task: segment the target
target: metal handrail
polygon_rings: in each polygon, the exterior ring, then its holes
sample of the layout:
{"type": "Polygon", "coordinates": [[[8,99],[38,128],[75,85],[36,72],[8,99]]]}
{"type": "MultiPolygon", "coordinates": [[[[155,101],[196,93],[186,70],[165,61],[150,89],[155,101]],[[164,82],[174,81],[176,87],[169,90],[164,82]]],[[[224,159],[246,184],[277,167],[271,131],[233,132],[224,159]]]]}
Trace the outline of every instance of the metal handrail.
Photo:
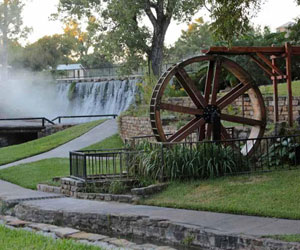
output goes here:
{"type": "Polygon", "coordinates": [[[21,121],[36,120],[42,120],[42,127],[45,127],[45,122],[47,122],[53,125],[55,125],[55,123],[54,122],[50,120],[45,117],[28,117],[24,118],[1,118],[0,121],[21,121]]]}
{"type": "Polygon", "coordinates": [[[62,119],[64,118],[65,120],[65,118],[69,119],[76,118],[88,118],[103,117],[113,117],[114,119],[119,115],[115,114],[107,114],[105,115],[85,115],[69,116],[60,116],[56,117],[51,121],[53,122],[57,120],[58,120],[59,125],[60,124],[62,119]]]}

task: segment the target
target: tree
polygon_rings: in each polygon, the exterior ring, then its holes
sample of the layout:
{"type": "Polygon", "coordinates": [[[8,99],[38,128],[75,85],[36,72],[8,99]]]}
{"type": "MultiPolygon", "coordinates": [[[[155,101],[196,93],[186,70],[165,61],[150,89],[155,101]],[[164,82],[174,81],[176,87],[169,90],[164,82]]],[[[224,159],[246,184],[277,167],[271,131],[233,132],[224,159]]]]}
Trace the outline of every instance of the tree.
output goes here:
{"type": "Polygon", "coordinates": [[[34,43],[26,46],[23,53],[22,63],[24,67],[30,69],[34,71],[40,71],[44,70],[55,69],[58,64],[63,63],[71,63],[72,61],[71,56],[74,49],[74,43],[68,39],[63,35],[56,34],[51,36],[45,36],[34,43]]]}
{"type": "Polygon", "coordinates": [[[21,37],[25,37],[29,31],[28,27],[23,27],[23,23],[21,14],[23,9],[24,5],[22,0],[4,0],[0,5],[0,46],[1,58],[2,67],[4,71],[4,75],[7,69],[8,61],[8,45],[10,40],[16,40],[21,37]]]}
{"type": "Polygon", "coordinates": [[[234,1],[212,0],[184,0],[186,1],[177,0],[80,0],[74,1],[68,0],[60,0],[59,13],[66,13],[80,18],[94,14],[99,14],[99,21],[101,29],[106,34],[103,43],[107,52],[112,53],[119,59],[130,61],[137,61],[136,58],[140,59],[147,55],[155,75],[159,74],[163,58],[163,50],[166,33],[172,20],[180,22],[188,20],[201,8],[205,6],[211,6],[210,11],[211,17],[215,19],[213,25],[215,32],[218,36],[231,40],[231,34],[237,34],[245,30],[252,14],[249,10],[250,7],[259,8],[260,0],[240,0],[234,1]],[[151,22],[151,28],[145,25],[146,18],[151,22]]]}
{"type": "Polygon", "coordinates": [[[175,42],[174,46],[170,48],[167,52],[167,56],[166,60],[169,62],[176,62],[192,56],[198,54],[200,54],[202,49],[206,49],[211,46],[215,43],[213,40],[213,35],[211,31],[211,25],[208,23],[203,21],[203,18],[196,18],[195,21],[189,24],[187,29],[182,31],[181,35],[177,41],[175,42]]]}

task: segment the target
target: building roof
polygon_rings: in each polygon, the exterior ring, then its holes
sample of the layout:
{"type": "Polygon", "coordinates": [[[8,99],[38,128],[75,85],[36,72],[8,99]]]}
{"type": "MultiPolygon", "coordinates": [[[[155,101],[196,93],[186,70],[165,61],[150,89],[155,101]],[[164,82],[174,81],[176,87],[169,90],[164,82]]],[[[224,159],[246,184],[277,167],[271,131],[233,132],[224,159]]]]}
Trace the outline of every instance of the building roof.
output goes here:
{"type": "Polygon", "coordinates": [[[292,21],[288,22],[276,28],[277,29],[284,28],[288,28],[294,24],[294,22],[290,22],[292,21]]]}
{"type": "Polygon", "coordinates": [[[62,64],[58,65],[56,69],[60,71],[74,70],[78,70],[83,69],[84,71],[84,67],[80,64],[62,64]]]}

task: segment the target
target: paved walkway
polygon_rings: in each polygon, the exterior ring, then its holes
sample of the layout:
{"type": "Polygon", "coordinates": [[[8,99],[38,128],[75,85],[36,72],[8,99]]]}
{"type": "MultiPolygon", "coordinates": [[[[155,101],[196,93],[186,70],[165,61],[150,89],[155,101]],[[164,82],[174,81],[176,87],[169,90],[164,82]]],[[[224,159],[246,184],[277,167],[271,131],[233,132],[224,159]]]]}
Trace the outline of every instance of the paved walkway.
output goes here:
{"type": "Polygon", "coordinates": [[[59,157],[69,157],[69,152],[72,151],[81,149],[90,145],[98,142],[112,135],[117,133],[118,131],[117,121],[114,119],[110,119],[112,120],[108,120],[92,129],[88,132],[83,135],[52,150],[35,156],[24,159],[8,164],[0,166],[0,170],[3,169],[21,164],[28,163],[50,158],[59,157]]]}
{"type": "Polygon", "coordinates": [[[141,205],[134,205],[121,203],[83,200],[63,197],[58,195],[54,198],[52,194],[26,189],[4,181],[0,181],[0,200],[8,201],[14,201],[21,198],[26,205],[36,207],[41,210],[80,213],[107,214],[120,215],[149,216],[150,219],[161,219],[168,220],[175,223],[203,228],[217,231],[221,233],[232,234],[242,234],[255,236],[285,234],[300,234],[300,220],[293,220],[247,216],[219,213],[167,208],[141,205]]]}

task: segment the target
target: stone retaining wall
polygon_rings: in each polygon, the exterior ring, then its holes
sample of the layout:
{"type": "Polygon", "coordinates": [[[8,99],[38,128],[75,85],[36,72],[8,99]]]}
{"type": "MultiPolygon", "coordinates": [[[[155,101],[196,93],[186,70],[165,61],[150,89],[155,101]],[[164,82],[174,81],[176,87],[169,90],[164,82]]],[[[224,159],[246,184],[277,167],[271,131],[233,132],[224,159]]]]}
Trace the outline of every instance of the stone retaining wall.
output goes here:
{"type": "Polygon", "coordinates": [[[87,232],[107,234],[111,233],[124,236],[133,236],[145,239],[156,240],[170,244],[175,244],[184,245],[184,243],[189,244],[200,249],[213,249],[218,250],[225,249],[238,249],[273,250],[278,249],[285,250],[300,249],[300,244],[296,243],[290,243],[267,239],[235,234],[228,234],[211,229],[197,227],[192,225],[175,223],[168,220],[146,216],[122,215],[106,213],[101,214],[97,213],[91,213],[71,212],[55,210],[45,210],[29,204],[25,202],[15,206],[13,210],[14,215],[23,220],[27,220],[40,223],[45,223],[74,228],[87,232]]]}
{"type": "MultiPolygon", "coordinates": [[[[153,135],[149,117],[141,117],[121,116],[120,119],[120,134],[123,140],[128,139],[132,137],[146,135],[153,135]]],[[[243,102],[241,97],[232,103],[232,108],[241,112],[243,104],[244,103],[244,113],[245,117],[251,118],[253,115],[253,110],[250,101],[249,97],[244,97],[244,102],[243,102]]],[[[279,97],[278,106],[279,104],[279,121],[287,121],[288,119],[287,97],[279,97]]],[[[194,105],[189,97],[182,97],[178,98],[169,98],[168,103],[189,107],[194,107],[194,105]]],[[[269,121],[273,121],[274,117],[273,97],[269,96],[264,98],[267,112],[267,118],[269,121]]],[[[295,121],[299,117],[300,113],[300,97],[293,97],[293,116],[295,121]]],[[[169,127],[168,131],[173,132],[176,128],[169,127]]]]}

